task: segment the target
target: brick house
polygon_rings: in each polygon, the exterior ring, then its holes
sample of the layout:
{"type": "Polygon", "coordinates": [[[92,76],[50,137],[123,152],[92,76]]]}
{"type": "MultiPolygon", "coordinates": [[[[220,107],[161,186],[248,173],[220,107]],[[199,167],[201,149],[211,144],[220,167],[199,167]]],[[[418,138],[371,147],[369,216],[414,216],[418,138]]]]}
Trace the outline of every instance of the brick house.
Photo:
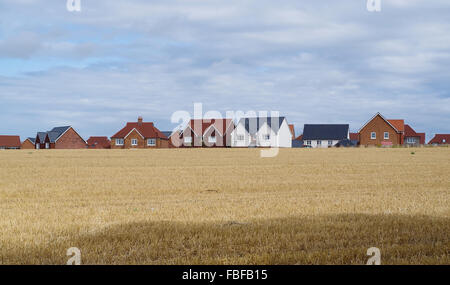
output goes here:
{"type": "Polygon", "coordinates": [[[234,123],[232,119],[192,119],[184,129],[181,134],[180,137],[182,143],[182,147],[231,147],[231,133],[234,128],[234,123]]]}
{"type": "Polygon", "coordinates": [[[450,134],[436,134],[429,142],[428,144],[435,145],[446,145],[450,144],[450,134]]]}
{"type": "Polygon", "coordinates": [[[179,130],[175,130],[177,131],[162,131],[162,132],[169,140],[169,148],[174,148],[179,147],[182,145],[182,141],[180,137],[181,135],[181,131],[179,130]]]}
{"type": "Polygon", "coordinates": [[[425,133],[418,133],[411,127],[407,124],[405,124],[404,143],[405,145],[412,146],[424,145],[425,143],[425,133]]]}
{"type": "Polygon", "coordinates": [[[110,149],[111,147],[111,143],[109,139],[105,136],[91,136],[87,141],[87,148],[90,149],[110,149]]]}
{"type": "Polygon", "coordinates": [[[4,135],[0,135],[0,149],[20,149],[21,147],[20,137],[18,136],[4,135]]]}
{"type": "Polygon", "coordinates": [[[70,126],[63,126],[61,127],[54,127],[51,131],[43,132],[38,132],[36,136],[35,143],[35,148],[38,149],[82,149],[86,148],[86,141],[70,126]]]}
{"type": "Polygon", "coordinates": [[[165,148],[169,148],[169,139],[158,129],[154,126],[153,122],[143,122],[143,117],[138,117],[138,122],[127,122],[126,126],[119,131],[111,137],[111,149],[124,149],[137,148],[144,149],[165,148]]]}
{"type": "Polygon", "coordinates": [[[399,119],[393,120],[389,120],[385,118],[379,113],[377,113],[365,124],[363,125],[359,131],[359,140],[361,146],[367,146],[371,145],[376,146],[385,146],[402,145],[403,143],[405,127],[404,126],[404,120],[399,119]]]}
{"type": "Polygon", "coordinates": [[[27,139],[22,142],[21,149],[35,149],[35,138],[28,137],[27,139]]]}

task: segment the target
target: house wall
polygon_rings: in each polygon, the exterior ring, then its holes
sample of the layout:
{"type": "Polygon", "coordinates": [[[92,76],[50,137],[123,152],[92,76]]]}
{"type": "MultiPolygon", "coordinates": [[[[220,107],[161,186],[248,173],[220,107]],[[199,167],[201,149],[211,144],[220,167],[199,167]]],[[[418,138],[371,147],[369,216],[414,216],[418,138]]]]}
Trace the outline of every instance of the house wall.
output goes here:
{"type": "Polygon", "coordinates": [[[404,142],[405,145],[411,145],[409,146],[416,145],[420,145],[420,137],[405,137],[404,142]],[[413,139],[413,142],[410,142],[410,140],[412,141],[413,139]]]}
{"type": "Polygon", "coordinates": [[[246,131],[244,126],[242,125],[244,124],[239,123],[236,127],[231,134],[231,146],[234,147],[248,147],[250,144],[250,136],[248,132],[246,131]],[[244,136],[244,140],[241,141],[237,139],[239,135],[240,135],[244,136]]]}
{"type": "Polygon", "coordinates": [[[169,148],[169,141],[167,140],[162,139],[158,138],[156,140],[156,145],[154,146],[148,146],[147,143],[147,139],[145,139],[135,130],[133,130],[124,140],[124,145],[120,146],[121,145],[116,145],[116,138],[111,138],[111,148],[114,149],[148,149],[165,148],[169,148]],[[133,139],[137,139],[137,146],[133,146],[131,143],[133,139]]]}
{"type": "Polygon", "coordinates": [[[378,115],[370,121],[364,128],[360,130],[360,146],[376,145],[380,145],[384,142],[392,142],[393,145],[397,145],[401,144],[401,134],[397,133],[394,128],[389,125],[381,116],[378,115]],[[384,140],[384,132],[389,132],[389,139],[384,140]],[[376,139],[371,139],[371,132],[376,132],[376,139]]]}
{"type": "MultiPolygon", "coordinates": [[[[319,147],[318,140],[311,140],[311,144],[309,145],[307,143],[308,140],[304,140],[304,145],[306,146],[311,146],[313,148],[327,148],[329,147],[328,142],[330,140],[319,140],[321,141],[321,145],[319,147]]],[[[332,143],[331,147],[333,147],[340,141],[338,140],[332,140],[331,139],[332,143]]]]}
{"type": "Polygon", "coordinates": [[[22,149],[35,149],[35,145],[28,140],[26,140],[22,143],[21,148],[22,149]]]}
{"type": "Polygon", "coordinates": [[[84,140],[75,132],[73,128],[71,128],[65,132],[56,142],[54,145],[55,150],[56,149],[81,149],[86,148],[86,144],[84,140]]]}
{"type": "Polygon", "coordinates": [[[231,145],[234,147],[247,147],[251,146],[264,147],[292,147],[292,134],[286,121],[284,121],[280,127],[277,134],[270,128],[266,122],[262,125],[254,137],[251,137],[249,133],[246,130],[243,124],[239,123],[231,134],[231,145]],[[244,141],[238,141],[237,139],[238,135],[244,135],[244,141]],[[265,135],[270,135],[270,140],[265,140],[265,135]]]}

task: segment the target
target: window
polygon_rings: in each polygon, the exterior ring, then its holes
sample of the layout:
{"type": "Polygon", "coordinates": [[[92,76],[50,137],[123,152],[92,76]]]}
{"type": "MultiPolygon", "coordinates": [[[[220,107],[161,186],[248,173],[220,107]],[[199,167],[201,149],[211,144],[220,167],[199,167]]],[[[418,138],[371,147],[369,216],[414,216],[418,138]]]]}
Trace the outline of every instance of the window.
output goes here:
{"type": "Polygon", "coordinates": [[[385,140],[389,139],[389,132],[384,132],[384,138],[385,140]]]}
{"type": "Polygon", "coordinates": [[[36,145],[36,149],[38,149],[39,151],[40,147],[40,143],[37,143],[36,145]]]}
{"type": "Polygon", "coordinates": [[[122,139],[116,139],[116,145],[121,146],[124,144],[124,140],[122,139]]]}
{"type": "Polygon", "coordinates": [[[147,142],[147,146],[156,146],[156,139],[148,139],[147,142]]]}
{"type": "Polygon", "coordinates": [[[320,146],[321,146],[322,142],[321,140],[317,140],[317,145],[320,146]]]}
{"type": "Polygon", "coordinates": [[[371,132],[371,139],[376,139],[376,132],[371,132]]]}
{"type": "Polygon", "coordinates": [[[446,139],[444,139],[441,141],[445,144],[446,143],[446,139]]]}
{"type": "Polygon", "coordinates": [[[333,141],[332,140],[328,140],[328,146],[332,146],[333,145],[333,141]]]}
{"type": "Polygon", "coordinates": [[[131,142],[132,147],[133,146],[137,146],[138,142],[137,139],[132,139],[131,142]]]}
{"type": "Polygon", "coordinates": [[[49,149],[49,143],[45,143],[45,148],[48,149],[49,149]]]}
{"type": "Polygon", "coordinates": [[[311,140],[307,140],[307,145],[311,145],[311,140]]]}
{"type": "Polygon", "coordinates": [[[264,135],[264,140],[270,140],[270,135],[264,135]]]}
{"type": "Polygon", "coordinates": [[[407,137],[406,142],[412,144],[416,143],[416,139],[413,137],[407,137]]]}
{"type": "Polygon", "coordinates": [[[184,137],[184,141],[187,145],[188,144],[192,143],[192,137],[184,137]]]}
{"type": "Polygon", "coordinates": [[[237,135],[237,140],[239,141],[243,141],[244,139],[244,135],[237,135]]]}
{"type": "Polygon", "coordinates": [[[214,136],[210,136],[208,139],[209,143],[216,143],[216,137],[214,136]]]}

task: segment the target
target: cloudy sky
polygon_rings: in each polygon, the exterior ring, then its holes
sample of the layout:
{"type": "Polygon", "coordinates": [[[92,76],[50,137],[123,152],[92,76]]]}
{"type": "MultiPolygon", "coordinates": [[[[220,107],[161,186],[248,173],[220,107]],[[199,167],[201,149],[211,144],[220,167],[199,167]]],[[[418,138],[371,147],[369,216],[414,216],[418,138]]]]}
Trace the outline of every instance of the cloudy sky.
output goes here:
{"type": "Polygon", "coordinates": [[[332,0],[310,1],[288,0],[157,0],[81,0],[81,12],[68,12],[65,0],[0,0],[0,133],[34,137],[36,132],[60,125],[73,125],[85,139],[92,135],[112,135],[128,121],[134,121],[141,114],[145,121],[154,121],[161,130],[169,130],[176,126],[169,121],[173,112],[179,110],[193,111],[193,103],[202,102],[204,110],[233,111],[279,111],[300,132],[304,123],[349,123],[352,130],[356,130],[377,112],[391,119],[403,118],[418,131],[426,131],[428,140],[435,133],[450,133],[450,0],[381,0],[381,12],[367,12],[366,0],[332,0]]]}

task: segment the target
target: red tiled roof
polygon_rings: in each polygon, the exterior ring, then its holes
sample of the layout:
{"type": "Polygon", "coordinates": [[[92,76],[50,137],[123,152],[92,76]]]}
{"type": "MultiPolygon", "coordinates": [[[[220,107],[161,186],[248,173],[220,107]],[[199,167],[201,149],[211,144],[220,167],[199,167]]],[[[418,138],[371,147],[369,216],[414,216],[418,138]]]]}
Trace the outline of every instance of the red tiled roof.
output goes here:
{"type": "Polygon", "coordinates": [[[359,141],[359,133],[351,133],[349,134],[350,140],[356,141],[359,141]]]}
{"type": "Polygon", "coordinates": [[[437,134],[433,137],[434,138],[430,140],[428,144],[450,144],[450,134],[437,134]]]}
{"type": "Polygon", "coordinates": [[[402,119],[388,119],[388,122],[392,125],[400,132],[404,132],[404,120],[402,119]]]}
{"type": "Polygon", "coordinates": [[[405,131],[405,138],[408,137],[420,137],[420,144],[425,144],[425,133],[419,133],[415,132],[415,130],[407,124],[404,125],[405,131]]]}
{"type": "Polygon", "coordinates": [[[227,128],[233,123],[232,119],[192,119],[189,124],[188,126],[197,134],[195,135],[200,135],[200,131],[202,136],[203,136],[205,131],[212,125],[223,135],[227,130],[227,128]]]}
{"type": "Polygon", "coordinates": [[[295,129],[293,124],[289,124],[289,128],[292,134],[292,137],[295,138],[295,129]]]}
{"type": "Polygon", "coordinates": [[[111,143],[110,144],[110,140],[106,137],[104,136],[102,137],[98,137],[92,136],[87,140],[88,148],[109,148],[111,143]]]}
{"type": "Polygon", "coordinates": [[[124,138],[134,129],[135,129],[145,138],[143,139],[152,138],[158,138],[167,139],[167,137],[158,129],[154,126],[153,122],[127,122],[126,126],[123,128],[118,132],[111,137],[112,138],[124,138]]]}
{"type": "Polygon", "coordinates": [[[296,138],[293,140],[297,140],[302,141],[303,139],[303,134],[300,135],[296,138]]]}
{"type": "Polygon", "coordinates": [[[18,136],[0,135],[0,147],[12,148],[19,148],[21,145],[20,137],[18,136]]]}

